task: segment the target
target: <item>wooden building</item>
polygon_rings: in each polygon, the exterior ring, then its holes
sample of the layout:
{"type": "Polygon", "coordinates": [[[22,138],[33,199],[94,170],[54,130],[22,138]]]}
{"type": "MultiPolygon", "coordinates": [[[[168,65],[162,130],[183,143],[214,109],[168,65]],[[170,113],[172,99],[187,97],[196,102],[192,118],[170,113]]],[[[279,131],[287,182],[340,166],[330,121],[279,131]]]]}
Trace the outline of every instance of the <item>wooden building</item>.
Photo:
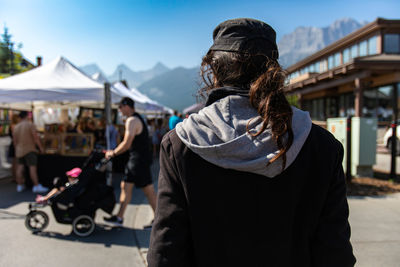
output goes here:
{"type": "Polygon", "coordinates": [[[331,117],[342,117],[350,115],[362,117],[377,117],[379,122],[390,122],[393,118],[393,113],[400,101],[398,90],[400,90],[400,20],[391,20],[379,18],[310,56],[288,68],[288,79],[286,89],[288,93],[297,95],[302,109],[309,111],[313,121],[323,121],[331,117]]]}

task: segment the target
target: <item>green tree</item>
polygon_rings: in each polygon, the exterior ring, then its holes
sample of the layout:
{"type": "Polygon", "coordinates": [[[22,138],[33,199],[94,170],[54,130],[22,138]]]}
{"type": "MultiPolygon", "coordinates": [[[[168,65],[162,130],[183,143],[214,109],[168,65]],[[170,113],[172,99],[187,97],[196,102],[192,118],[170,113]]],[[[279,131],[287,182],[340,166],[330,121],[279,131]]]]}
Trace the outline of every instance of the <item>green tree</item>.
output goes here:
{"type": "Polygon", "coordinates": [[[8,30],[5,26],[4,31],[4,33],[0,36],[2,36],[2,40],[0,42],[0,73],[8,73],[9,71],[9,65],[8,61],[10,60],[10,49],[9,44],[11,40],[11,35],[8,34],[8,30]]]}
{"type": "MultiPolygon", "coordinates": [[[[30,69],[30,67],[25,64],[24,65],[25,61],[20,51],[17,51],[14,48],[15,43],[12,40],[12,36],[9,32],[6,26],[4,28],[4,32],[1,36],[0,45],[0,78],[19,73],[30,69]]],[[[22,43],[17,44],[17,49],[20,50],[22,47],[22,43]]]]}
{"type": "Polygon", "coordinates": [[[300,105],[298,100],[298,96],[295,94],[291,94],[293,95],[286,95],[286,97],[290,105],[295,106],[295,107],[300,108],[300,105]]]}

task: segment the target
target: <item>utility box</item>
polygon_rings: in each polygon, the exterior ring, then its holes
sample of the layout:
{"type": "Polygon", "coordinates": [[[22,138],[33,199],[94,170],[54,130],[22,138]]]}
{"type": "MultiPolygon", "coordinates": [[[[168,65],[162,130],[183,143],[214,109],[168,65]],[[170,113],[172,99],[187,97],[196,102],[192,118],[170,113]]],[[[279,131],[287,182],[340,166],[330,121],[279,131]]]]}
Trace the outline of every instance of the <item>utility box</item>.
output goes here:
{"type": "Polygon", "coordinates": [[[352,175],[359,176],[364,176],[373,177],[373,172],[372,167],[376,162],[376,150],[377,128],[377,118],[352,117],[352,127],[351,135],[352,141],[351,145],[352,153],[352,175]]]}
{"type": "Polygon", "coordinates": [[[345,118],[328,118],[327,121],[327,130],[332,133],[337,140],[340,141],[343,146],[344,150],[344,155],[342,165],[345,172],[346,172],[346,162],[347,156],[346,152],[347,142],[347,130],[346,132],[347,126],[347,118],[343,117],[345,118]]]}
{"type": "MultiPolygon", "coordinates": [[[[354,176],[363,176],[372,177],[373,173],[372,167],[376,162],[376,149],[377,127],[377,119],[375,118],[352,117],[351,134],[351,174],[354,176]]],[[[346,131],[347,127],[347,118],[331,118],[327,120],[327,128],[342,144],[344,148],[343,168],[346,172],[347,139],[347,135],[346,131]]]]}

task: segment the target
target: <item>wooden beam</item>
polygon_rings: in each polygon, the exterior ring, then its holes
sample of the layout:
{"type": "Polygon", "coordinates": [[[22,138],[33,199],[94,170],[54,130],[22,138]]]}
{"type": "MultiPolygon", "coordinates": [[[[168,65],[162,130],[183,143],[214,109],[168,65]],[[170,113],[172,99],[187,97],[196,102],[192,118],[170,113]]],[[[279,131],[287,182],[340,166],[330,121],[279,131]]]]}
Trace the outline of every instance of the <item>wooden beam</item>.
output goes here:
{"type": "Polygon", "coordinates": [[[355,109],[355,116],[358,117],[362,117],[363,99],[363,87],[361,81],[361,80],[358,76],[354,81],[355,87],[354,91],[355,95],[355,101],[354,105],[355,109]]]}
{"type": "Polygon", "coordinates": [[[353,83],[356,78],[363,79],[370,76],[370,72],[368,71],[362,71],[364,72],[357,73],[344,78],[341,78],[333,80],[323,83],[321,83],[315,86],[307,87],[303,89],[294,90],[291,92],[294,93],[293,91],[296,91],[296,93],[305,94],[330,88],[339,86],[348,83],[353,83]]]}

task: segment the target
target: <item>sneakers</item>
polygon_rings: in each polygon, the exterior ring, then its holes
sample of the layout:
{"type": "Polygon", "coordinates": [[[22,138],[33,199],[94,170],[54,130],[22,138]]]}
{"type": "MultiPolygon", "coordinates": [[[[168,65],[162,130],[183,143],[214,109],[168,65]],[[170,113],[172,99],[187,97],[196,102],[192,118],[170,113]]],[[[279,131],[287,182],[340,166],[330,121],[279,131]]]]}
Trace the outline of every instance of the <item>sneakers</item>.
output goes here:
{"type": "Polygon", "coordinates": [[[143,226],[143,229],[151,229],[153,225],[154,221],[154,218],[150,223],[143,226]]]}
{"type": "Polygon", "coordinates": [[[105,219],[103,220],[109,223],[114,224],[114,225],[122,227],[123,225],[123,219],[120,218],[115,215],[112,216],[108,218],[106,217],[102,218],[105,219]]]}
{"type": "Polygon", "coordinates": [[[33,186],[32,191],[34,193],[44,193],[48,191],[49,190],[48,188],[41,185],[41,184],[37,184],[39,185],[33,186]]]}
{"type": "Polygon", "coordinates": [[[25,185],[23,184],[17,184],[16,190],[17,192],[21,192],[25,190],[25,185]]]}

